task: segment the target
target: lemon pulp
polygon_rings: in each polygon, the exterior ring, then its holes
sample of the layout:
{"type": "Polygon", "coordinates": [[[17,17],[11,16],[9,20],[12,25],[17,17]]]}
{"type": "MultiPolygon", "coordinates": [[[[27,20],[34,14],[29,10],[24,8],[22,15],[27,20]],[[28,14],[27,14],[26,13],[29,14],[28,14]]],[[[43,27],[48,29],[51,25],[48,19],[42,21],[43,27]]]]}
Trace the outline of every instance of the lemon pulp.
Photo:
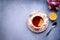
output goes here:
{"type": "Polygon", "coordinates": [[[49,16],[50,20],[56,20],[57,18],[57,14],[55,12],[51,12],[49,16]]]}

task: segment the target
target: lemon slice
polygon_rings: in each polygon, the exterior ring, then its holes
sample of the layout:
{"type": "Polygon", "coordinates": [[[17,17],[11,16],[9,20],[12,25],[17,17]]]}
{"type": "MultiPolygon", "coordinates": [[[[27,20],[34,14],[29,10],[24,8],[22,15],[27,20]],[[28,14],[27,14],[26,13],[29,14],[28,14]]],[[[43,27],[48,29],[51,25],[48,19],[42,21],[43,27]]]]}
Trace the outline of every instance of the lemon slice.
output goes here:
{"type": "Polygon", "coordinates": [[[42,26],[43,22],[43,21],[44,20],[40,19],[38,26],[42,26]]]}
{"type": "Polygon", "coordinates": [[[50,20],[56,20],[57,18],[57,14],[55,12],[51,12],[49,16],[50,20]]]}

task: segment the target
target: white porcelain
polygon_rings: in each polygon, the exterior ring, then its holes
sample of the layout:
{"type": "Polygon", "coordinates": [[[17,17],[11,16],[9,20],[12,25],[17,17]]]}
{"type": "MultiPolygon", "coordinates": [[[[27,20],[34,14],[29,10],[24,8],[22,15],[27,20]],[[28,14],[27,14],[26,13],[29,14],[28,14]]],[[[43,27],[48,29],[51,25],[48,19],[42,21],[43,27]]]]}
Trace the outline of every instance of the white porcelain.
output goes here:
{"type": "Polygon", "coordinates": [[[33,12],[28,16],[27,20],[27,24],[29,29],[34,32],[44,32],[42,31],[46,30],[47,26],[48,28],[48,23],[49,23],[47,14],[38,10],[37,10],[33,12]],[[44,21],[42,26],[41,27],[37,27],[33,25],[32,20],[35,16],[39,16],[43,18],[43,22],[44,21]]]}

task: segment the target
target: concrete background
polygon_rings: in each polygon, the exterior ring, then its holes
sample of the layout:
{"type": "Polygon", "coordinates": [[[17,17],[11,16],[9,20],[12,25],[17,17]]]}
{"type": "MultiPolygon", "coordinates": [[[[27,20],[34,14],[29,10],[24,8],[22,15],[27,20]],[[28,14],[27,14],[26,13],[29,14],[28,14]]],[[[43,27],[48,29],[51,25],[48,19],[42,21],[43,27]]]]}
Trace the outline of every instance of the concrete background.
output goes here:
{"type": "Polygon", "coordinates": [[[45,30],[47,31],[42,32],[44,33],[36,34],[32,32],[27,28],[26,21],[27,18],[30,13],[31,12],[37,10],[39,10],[45,12],[48,16],[49,14],[51,11],[52,10],[49,10],[47,6],[48,6],[46,0],[0,0],[0,40],[60,40],[60,10],[56,12],[58,16],[57,20],[55,21],[58,23],[56,27],[52,30],[48,36],[49,37],[46,37],[46,33],[49,31],[52,26],[51,27],[52,23],[49,19],[49,25],[47,29],[45,30]]]}

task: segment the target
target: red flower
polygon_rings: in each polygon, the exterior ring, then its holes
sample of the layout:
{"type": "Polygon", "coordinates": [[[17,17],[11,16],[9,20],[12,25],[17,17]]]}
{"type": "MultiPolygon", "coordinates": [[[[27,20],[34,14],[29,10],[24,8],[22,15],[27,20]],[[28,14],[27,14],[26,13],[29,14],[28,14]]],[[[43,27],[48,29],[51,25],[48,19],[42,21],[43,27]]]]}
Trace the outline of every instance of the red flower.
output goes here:
{"type": "Polygon", "coordinates": [[[53,9],[59,8],[60,0],[47,0],[48,4],[52,10],[53,9]]]}

